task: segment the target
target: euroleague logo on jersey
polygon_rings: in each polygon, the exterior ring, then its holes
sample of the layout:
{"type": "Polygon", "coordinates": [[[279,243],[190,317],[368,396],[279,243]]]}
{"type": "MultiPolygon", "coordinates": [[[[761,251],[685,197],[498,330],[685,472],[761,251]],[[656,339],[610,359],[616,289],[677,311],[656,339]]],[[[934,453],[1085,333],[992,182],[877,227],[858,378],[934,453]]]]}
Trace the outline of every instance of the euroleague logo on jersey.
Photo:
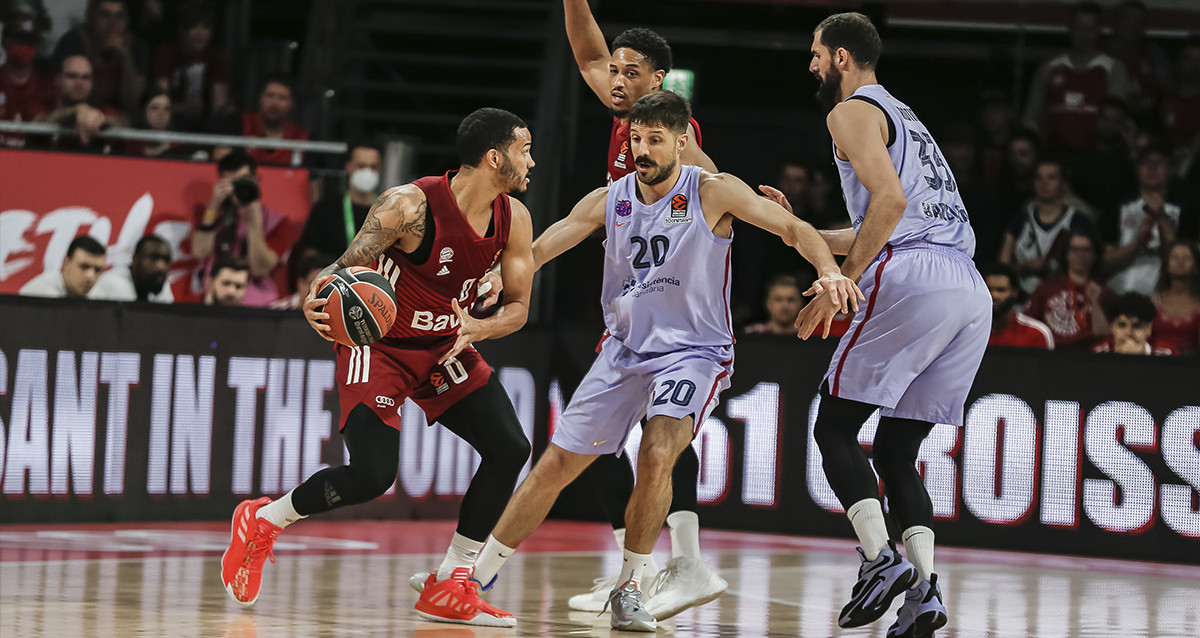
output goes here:
{"type": "Polygon", "coordinates": [[[692,222],[691,218],[688,214],[688,198],[682,193],[674,196],[671,201],[671,207],[669,216],[665,223],[683,223],[692,222]]]}
{"type": "Polygon", "coordinates": [[[435,389],[436,394],[440,395],[449,389],[449,384],[447,383],[443,374],[439,372],[434,372],[429,379],[430,383],[435,389]]]}

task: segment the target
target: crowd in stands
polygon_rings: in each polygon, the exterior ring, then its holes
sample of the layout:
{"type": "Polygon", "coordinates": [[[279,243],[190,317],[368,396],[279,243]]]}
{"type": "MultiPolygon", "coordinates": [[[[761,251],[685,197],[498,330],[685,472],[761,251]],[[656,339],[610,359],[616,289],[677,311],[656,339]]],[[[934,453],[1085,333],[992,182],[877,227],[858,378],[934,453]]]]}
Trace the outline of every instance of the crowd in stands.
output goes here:
{"type": "MultiPolygon", "coordinates": [[[[1068,22],[1068,48],[1041,63],[1023,97],[985,88],[972,121],[930,122],[978,237],[975,258],[994,297],[993,343],[999,345],[1157,354],[1197,354],[1200,342],[1200,34],[1167,46],[1146,37],[1146,7],[1130,0],[1107,10],[1092,2],[1075,5],[1068,22]]],[[[214,6],[201,0],[172,3],[126,0],[88,0],[85,23],[68,31],[52,46],[41,39],[48,26],[32,1],[1,0],[4,56],[0,71],[0,120],[56,122],[76,132],[54,140],[10,134],[0,137],[4,145],[96,148],[120,143],[119,152],[148,157],[203,157],[217,161],[216,183],[208,200],[197,202],[189,250],[198,263],[191,286],[209,304],[296,308],[314,273],[340,255],[363,222],[380,186],[381,152],[370,144],[353,144],[344,163],[346,188],[317,199],[302,230],[289,228],[258,187],[258,166],[292,164],[292,151],[269,149],[204,149],[172,142],[115,142],[94,137],[104,127],[128,125],[155,130],[218,133],[303,141],[309,134],[293,120],[292,85],[284,75],[263,77],[255,109],[242,113],[232,92],[233,65],[222,50],[214,6]]],[[[739,226],[735,257],[735,325],[746,332],[789,334],[811,276],[796,251],[739,226]]],[[[153,237],[142,239],[129,269],[103,271],[105,247],[86,236],[73,243],[59,273],[45,273],[26,285],[23,294],[172,302],[165,280],[171,245],[153,237]]],[[[823,230],[850,225],[833,166],[799,160],[784,162],[775,181],[797,215],[823,230]]],[[[845,333],[852,317],[839,317],[832,334],[845,333]]]]}

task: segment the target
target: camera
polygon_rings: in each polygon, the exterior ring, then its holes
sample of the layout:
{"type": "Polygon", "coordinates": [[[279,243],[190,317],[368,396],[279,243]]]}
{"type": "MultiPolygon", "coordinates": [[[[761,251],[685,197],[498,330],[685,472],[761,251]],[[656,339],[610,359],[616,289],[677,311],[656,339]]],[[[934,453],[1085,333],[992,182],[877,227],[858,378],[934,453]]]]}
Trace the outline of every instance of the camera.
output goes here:
{"type": "Polygon", "coordinates": [[[234,196],[241,205],[247,205],[259,199],[260,195],[260,190],[256,181],[251,178],[245,177],[236,180],[232,183],[234,196]]]}

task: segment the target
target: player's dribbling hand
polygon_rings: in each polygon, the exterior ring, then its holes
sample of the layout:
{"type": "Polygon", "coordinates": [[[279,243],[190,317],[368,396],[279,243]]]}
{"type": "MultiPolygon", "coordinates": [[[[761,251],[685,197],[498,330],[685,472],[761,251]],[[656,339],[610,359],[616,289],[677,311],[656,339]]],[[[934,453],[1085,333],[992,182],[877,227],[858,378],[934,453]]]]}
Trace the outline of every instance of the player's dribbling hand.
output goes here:
{"type": "Polygon", "coordinates": [[[762,193],[769,199],[773,201],[785,209],[790,213],[794,213],[792,206],[784,194],[779,190],[773,187],[765,185],[760,185],[759,188],[762,193]]]}
{"type": "Polygon", "coordinates": [[[478,281],[477,290],[480,296],[481,308],[487,308],[495,304],[499,299],[499,295],[503,288],[503,281],[499,274],[493,271],[489,271],[478,281]]]}
{"type": "Polygon", "coordinates": [[[449,360],[454,358],[473,342],[482,339],[482,323],[471,316],[461,308],[456,299],[451,299],[451,306],[460,323],[457,337],[453,347],[440,358],[438,363],[443,364],[449,360]]]}
{"type": "Polygon", "coordinates": [[[809,289],[804,292],[804,296],[816,296],[825,293],[829,293],[832,303],[840,308],[840,312],[847,313],[852,309],[856,313],[859,309],[859,300],[865,301],[865,296],[853,281],[839,272],[832,272],[824,275],[815,281],[809,289]]]}
{"type": "Polygon", "coordinates": [[[320,321],[331,317],[328,313],[318,310],[327,303],[328,299],[317,297],[317,293],[328,281],[334,275],[325,275],[327,276],[314,278],[310,285],[310,289],[302,307],[306,318],[311,326],[323,338],[329,341],[334,341],[328,334],[332,327],[320,321]]]}

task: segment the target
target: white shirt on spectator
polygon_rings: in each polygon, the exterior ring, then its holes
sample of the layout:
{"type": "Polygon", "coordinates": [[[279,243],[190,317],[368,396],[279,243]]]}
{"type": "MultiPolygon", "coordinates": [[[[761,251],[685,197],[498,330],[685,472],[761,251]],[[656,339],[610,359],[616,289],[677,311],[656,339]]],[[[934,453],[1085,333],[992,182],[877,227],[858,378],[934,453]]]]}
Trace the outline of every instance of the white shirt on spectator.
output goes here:
{"type": "MultiPolygon", "coordinates": [[[[1161,262],[1161,253],[1162,243],[1158,226],[1154,225],[1144,252],[1138,255],[1128,267],[1112,276],[1108,283],[1109,287],[1119,294],[1127,292],[1136,292],[1147,295],[1152,293],[1158,278],[1161,262]]],[[[1116,237],[1118,246],[1127,246],[1137,241],[1138,230],[1146,216],[1144,199],[1140,198],[1120,207],[1116,221],[1116,237]]],[[[1182,210],[1178,205],[1166,201],[1163,211],[1173,224],[1178,229],[1182,210]]]]}
{"type": "MultiPolygon", "coordinates": [[[[102,274],[88,296],[90,299],[116,301],[137,301],[137,293],[132,278],[131,270],[127,267],[115,267],[102,274]]],[[[173,294],[169,283],[164,283],[163,289],[159,293],[151,294],[148,298],[149,302],[169,304],[174,302],[173,294]]]]}
{"type": "Polygon", "coordinates": [[[45,271],[32,279],[19,289],[19,294],[23,296],[54,298],[66,298],[65,283],[60,269],[52,271],[45,271]]]}

